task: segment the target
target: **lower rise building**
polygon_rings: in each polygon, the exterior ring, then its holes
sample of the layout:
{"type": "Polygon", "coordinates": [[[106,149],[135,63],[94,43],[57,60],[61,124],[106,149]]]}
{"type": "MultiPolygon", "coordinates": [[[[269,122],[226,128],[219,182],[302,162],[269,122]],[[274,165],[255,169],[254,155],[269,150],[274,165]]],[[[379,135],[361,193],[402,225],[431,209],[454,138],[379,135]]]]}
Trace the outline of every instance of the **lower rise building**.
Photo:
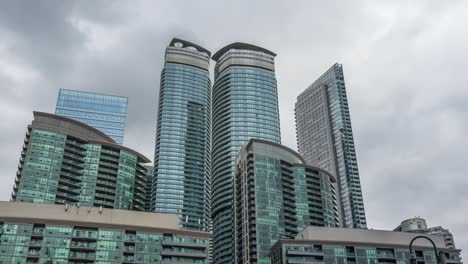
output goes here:
{"type": "MultiPolygon", "coordinates": [[[[295,239],[283,239],[278,241],[272,248],[270,254],[272,264],[300,263],[333,264],[410,264],[410,259],[409,242],[420,234],[389,231],[358,229],[341,228],[319,227],[308,227],[297,235],[295,239]]],[[[416,264],[437,264],[437,259],[432,246],[426,239],[416,239],[413,244],[413,249],[416,259],[416,264]]],[[[438,252],[443,252],[443,256],[445,263],[452,264],[461,264],[459,254],[461,250],[447,248],[441,236],[427,235],[435,244],[438,252]]]]}
{"type": "Polygon", "coordinates": [[[90,263],[108,264],[121,263],[208,263],[208,252],[210,233],[180,230],[178,215],[152,213],[94,207],[81,207],[77,206],[10,202],[0,202],[0,264],[21,263],[71,263],[75,264],[90,263]]]}
{"type": "Polygon", "coordinates": [[[234,260],[236,264],[255,263],[269,263],[270,259],[268,254],[272,245],[281,238],[292,238],[306,226],[339,226],[339,219],[335,186],[335,177],[322,169],[307,165],[300,155],[288,148],[279,144],[259,139],[252,139],[240,151],[236,161],[236,172],[234,182],[234,204],[233,209],[234,215],[233,246],[235,255],[234,260]]]}

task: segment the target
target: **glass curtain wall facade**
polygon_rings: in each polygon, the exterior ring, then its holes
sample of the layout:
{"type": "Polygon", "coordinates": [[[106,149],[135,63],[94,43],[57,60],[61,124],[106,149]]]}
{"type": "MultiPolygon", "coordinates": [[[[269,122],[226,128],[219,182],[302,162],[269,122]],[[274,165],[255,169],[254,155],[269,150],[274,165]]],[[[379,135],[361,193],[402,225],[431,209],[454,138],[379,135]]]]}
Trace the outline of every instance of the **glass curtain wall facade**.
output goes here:
{"type": "Polygon", "coordinates": [[[277,143],[281,143],[277,90],[277,85],[274,66],[274,58],[277,54],[260,47],[243,43],[233,43],[219,50],[212,58],[216,63],[214,75],[215,79],[213,89],[213,111],[212,184],[212,211],[214,244],[213,260],[214,264],[227,263],[233,263],[232,234],[233,179],[235,171],[235,159],[241,147],[252,138],[263,139],[277,143]]]}
{"type": "Polygon", "coordinates": [[[123,144],[126,125],[126,120],[128,101],[127,97],[100,94],[93,93],[74,90],[60,89],[57,100],[55,114],[72,118],[86,124],[94,127],[105,133],[115,140],[119,144],[123,144]]]}
{"type": "Polygon", "coordinates": [[[294,238],[305,226],[339,226],[339,219],[336,193],[334,185],[335,179],[332,175],[325,171],[305,164],[304,160],[294,151],[281,145],[261,140],[251,139],[249,143],[241,149],[236,164],[236,174],[234,184],[234,258],[236,264],[251,263],[270,263],[269,253],[272,246],[281,238],[294,238]]]}
{"type": "Polygon", "coordinates": [[[211,160],[210,156],[211,142],[211,83],[209,73],[210,52],[192,43],[174,38],[166,49],[165,62],[161,77],[154,162],[153,195],[152,211],[163,213],[179,214],[181,227],[192,230],[208,231],[210,215],[210,172],[211,160]]]}
{"type": "Polygon", "coordinates": [[[113,208],[143,211],[146,196],[145,189],[145,175],[147,171],[143,164],[149,162],[146,157],[132,150],[115,143],[111,138],[102,132],[90,126],[68,118],[46,113],[34,112],[34,119],[26,134],[13,190],[12,201],[37,203],[68,204],[86,206],[101,206],[105,208],[113,208]]]}
{"type": "Polygon", "coordinates": [[[335,64],[308,88],[298,96],[295,108],[295,113],[298,149],[308,164],[317,166],[336,175],[338,182],[340,211],[342,220],[342,226],[354,228],[366,228],[367,226],[354,142],[342,65],[335,64]]]}

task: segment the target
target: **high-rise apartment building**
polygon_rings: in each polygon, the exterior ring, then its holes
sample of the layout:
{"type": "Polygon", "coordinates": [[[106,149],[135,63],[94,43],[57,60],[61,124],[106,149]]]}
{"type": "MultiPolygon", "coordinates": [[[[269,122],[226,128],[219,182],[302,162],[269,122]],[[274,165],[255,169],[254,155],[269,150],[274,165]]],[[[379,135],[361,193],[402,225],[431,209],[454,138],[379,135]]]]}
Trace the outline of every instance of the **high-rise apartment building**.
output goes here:
{"type": "Polygon", "coordinates": [[[296,152],[282,145],[263,140],[252,139],[240,151],[236,161],[236,173],[234,181],[234,226],[233,230],[234,244],[234,259],[236,264],[251,263],[270,263],[269,253],[272,246],[280,239],[288,238],[292,239],[307,226],[339,226],[339,220],[337,200],[334,182],[336,182],[335,177],[323,170],[306,164],[303,158],[296,152]]]}
{"type": "Polygon", "coordinates": [[[302,93],[298,97],[295,106],[295,113],[298,149],[308,164],[320,167],[330,172],[337,177],[342,226],[346,227],[361,228],[367,227],[363,200],[352,129],[342,65],[335,64],[302,93]]]}
{"type": "MultiPolygon", "coordinates": [[[[416,234],[378,230],[343,228],[315,227],[310,226],[306,228],[293,239],[281,239],[272,247],[270,255],[272,264],[305,263],[314,263],[337,264],[348,263],[367,264],[390,263],[405,264],[410,263],[411,254],[408,247],[409,242],[420,234],[416,234]]],[[[413,253],[416,260],[414,263],[423,264],[435,264],[439,263],[456,264],[461,264],[461,259],[459,255],[461,250],[446,247],[442,238],[434,235],[427,235],[435,244],[438,256],[436,254],[431,243],[424,239],[415,239],[413,245],[413,253]],[[437,256],[441,261],[437,262],[437,256]]]]}
{"type": "Polygon", "coordinates": [[[233,199],[232,186],[235,169],[235,160],[240,148],[252,138],[264,139],[276,143],[280,143],[280,127],[278,106],[277,85],[275,74],[274,59],[276,54],[263,48],[249,44],[241,43],[233,43],[223,48],[214,54],[212,58],[216,63],[214,75],[213,98],[213,126],[212,131],[213,135],[212,158],[212,209],[214,245],[213,260],[214,264],[233,263],[232,236],[232,203],[233,199]]]}
{"type": "Polygon", "coordinates": [[[155,153],[154,159],[153,198],[152,210],[161,213],[171,213],[179,215],[181,227],[192,230],[208,231],[210,215],[210,169],[211,161],[210,157],[211,145],[211,83],[209,73],[210,52],[202,47],[180,39],[173,39],[166,50],[164,67],[161,74],[161,80],[158,111],[155,153]]]}
{"type": "Polygon", "coordinates": [[[444,228],[440,226],[430,227],[428,228],[427,224],[425,219],[420,217],[415,217],[402,221],[400,225],[394,229],[394,231],[407,232],[418,233],[423,234],[434,235],[442,237],[447,248],[456,249],[454,239],[452,234],[449,230],[444,228]]]}
{"type": "Polygon", "coordinates": [[[34,118],[26,133],[12,195],[12,201],[22,202],[77,205],[82,206],[101,206],[105,208],[111,208],[144,211],[145,193],[145,179],[147,171],[143,164],[151,161],[136,151],[118,144],[107,135],[95,128],[70,118],[52,114],[39,112],[34,112],[34,118]]]}
{"type": "Polygon", "coordinates": [[[60,89],[57,100],[55,114],[71,118],[96,128],[113,138],[118,144],[123,144],[126,125],[126,120],[128,101],[127,97],[99,94],[74,90],[60,89]]]}
{"type": "Polygon", "coordinates": [[[174,215],[101,208],[97,207],[82,207],[66,205],[58,205],[23,203],[0,202],[0,263],[5,264],[16,263],[47,263],[74,264],[97,263],[105,264],[158,263],[166,264],[171,263],[193,263],[208,264],[208,249],[209,233],[183,230],[179,230],[178,217],[174,215]]]}

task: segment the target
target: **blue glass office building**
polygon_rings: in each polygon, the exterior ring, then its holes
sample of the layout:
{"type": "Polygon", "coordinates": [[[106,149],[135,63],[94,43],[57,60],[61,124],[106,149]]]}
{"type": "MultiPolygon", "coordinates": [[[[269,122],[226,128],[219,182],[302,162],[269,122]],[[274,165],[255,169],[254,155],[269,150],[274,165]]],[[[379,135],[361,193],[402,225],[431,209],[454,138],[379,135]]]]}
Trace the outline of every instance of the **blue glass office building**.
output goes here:
{"type": "Polygon", "coordinates": [[[202,47],[180,39],[173,39],[166,50],[165,62],[161,77],[158,112],[152,193],[152,211],[163,213],[170,213],[179,215],[181,229],[208,231],[210,216],[210,169],[211,161],[210,157],[211,139],[211,83],[209,73],[210,52],[202,47]]]}
{"type": "Polygon", "coordinates": [[[213,90],[213,112],[212,183],[212,209],[214,244],[213,260],[215,264],[224,263],[233,263],[232,236],[233,232],[232,213],[233,189],[232,185],[235,172],[235,160],[240,148],[252,138],[262,139],[276,143],[280,143],[280,127],[278,106],[277,87],[274,65],[275,53],[260,47],[243,43],[233,43],[221,49],[211,58],[217,62],[215,69],[215,80],[213,90]]]}
{"type": "Polygon", "coordinates": [[[55,114],[71,118],[96,128],[108,135],[118,143],[123,144],[125,130],[128,101],[127,97],[100,94],[73,90],[60,89],[56,106],[55,114]]]}

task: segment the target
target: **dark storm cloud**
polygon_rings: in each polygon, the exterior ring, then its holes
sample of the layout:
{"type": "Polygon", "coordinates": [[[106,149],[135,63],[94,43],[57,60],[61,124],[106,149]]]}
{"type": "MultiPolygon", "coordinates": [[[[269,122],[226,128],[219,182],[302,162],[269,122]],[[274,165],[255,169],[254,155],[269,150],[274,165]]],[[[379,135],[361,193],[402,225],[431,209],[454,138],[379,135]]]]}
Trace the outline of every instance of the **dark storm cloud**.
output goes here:
{"type": "Polygon", "coordinates": [[[468,38],[466,32],[468,5],[465,1],[360,1],[328,1],[324,3],[312,1],[234,1],[230,2],[210,1],[127,1],[102,2],[68,1],[4,1],[0,3],[0,82],[2,94],[0,100],[1,145],[0,160],[0,199],[9,199],[24,133],[34,110],[53,112],[59,87],[129,96],[129,111],[125,143],[153,159],[155,120],[159,81],[166,46],[172,37],[183,38],[214,51],[234,41],[248,42],[262,46],[277,53],[276,66],[278,81],[283,143],[294,148],[295,140],[293,109],[296,96],[335,62],[343,62],[369,227],[392,229],[402,220],[417,215],[425,217],[430,225],[442,225],[454,233],[457,247],[468,248],[468,180],[465,174],[468,168],[466,132],[468,128],[467,52],[468,38]]]}

